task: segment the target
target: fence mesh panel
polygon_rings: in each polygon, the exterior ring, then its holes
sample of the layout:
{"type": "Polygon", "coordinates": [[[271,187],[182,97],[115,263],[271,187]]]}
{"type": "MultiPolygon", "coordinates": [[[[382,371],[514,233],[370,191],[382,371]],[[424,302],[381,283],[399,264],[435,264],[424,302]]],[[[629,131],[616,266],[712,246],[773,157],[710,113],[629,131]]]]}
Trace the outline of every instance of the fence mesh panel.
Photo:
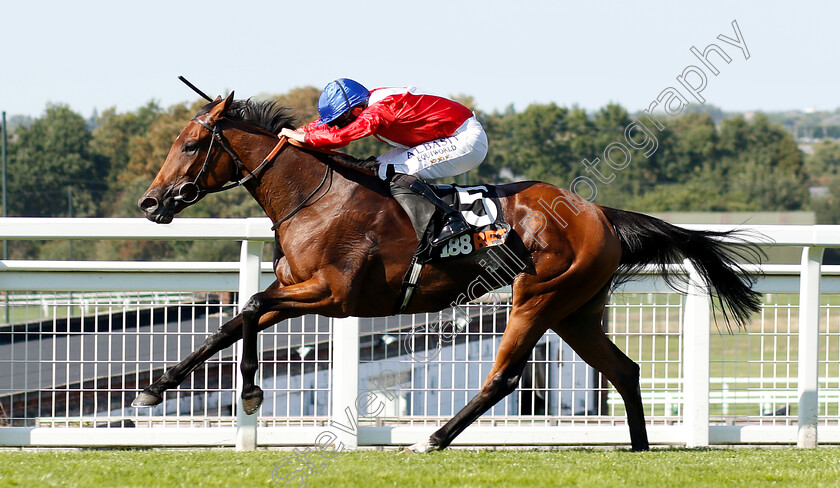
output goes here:
{"type": "MultiPolygon", "coordinates": [[[[181,387],[168,392],[162,405],[143,411],[128,406],[139,391],[187,355],[236,313],[235,293],[33,293],[11,292],[0,295],[4,315],[0,315],[0,426],[99,427],[221,426],[235,424],[236,348],[222,350],[189,376],[181,387]]],[[[483,303],[472,303],[435,313],[361,320],[359,390],[377,392],[385,405],[373,413],[360,411],[360,423],[382,425],[442,425],[477,393],[491,368],[512,305],[501,295],[483,303]]],[[[726,331],[719,319],[711,332],[710,414],[713,425],[795,425],[797,412],[798,294],[767,294],[761,311],[746,330],[726,331]]],[[[577,357],[552,331],[540,340],[524,370],[518,389],[480,418],[479,423],[495,425],[624,424],[624,402],[610,384],[577,357]]],[[[325,425],[331,416],[332,348],[342,346],[330,343],[333,321],[324,317],[308,316],[284,321],[261,334],[261,367],[258,378],[266,393],[259,424],[269,426],[325,425]]],[[[671,424],[682,421],[684,348],[692,346],[683,342],[683,296],[671,293],[615,294],[603,320],[608,336],[641,367],[641,391],[649,424],[671,424]]],[[[840,295],[823,294],[821,323],[820,378],[820,424],[838,425],[840,415],[840,295]]]]}

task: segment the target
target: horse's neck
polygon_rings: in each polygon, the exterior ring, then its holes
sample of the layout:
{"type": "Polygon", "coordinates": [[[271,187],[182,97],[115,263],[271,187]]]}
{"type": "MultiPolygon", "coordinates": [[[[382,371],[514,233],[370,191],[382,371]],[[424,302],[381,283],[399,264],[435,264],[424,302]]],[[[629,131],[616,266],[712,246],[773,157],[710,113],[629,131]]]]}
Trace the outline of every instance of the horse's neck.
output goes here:
{"type": "Polygon", "coordinates": [[[327,192],[340,194],[342,186],[349,182],[336,173],[336,163],[328,162],[326,157],[319,157],[289,145],[281,150],[274,160],[258,178],[258,182],[248,188],[268,217],[275,223],[283,220],[302,205],[309,206],[317,203],[327,192]]]}
{"type": "MultiPolygon", "coordinates": [[[[387,190],[375,176],[358,169],[348,167],[334,160],[329,155],[318,154],[287,144],[279,153],[253,181],[246,183],[246,187],[270,219],[276,223],[288,216],[311,196],[305,207],[315,209],[323,205],[342,208],[349,208],[359,203],[346,201],[358,193],[353,190],[360,185],[365,187],[380,195],[382,201],[368,201],[370,205],[381,207],[387,205],[388,197],[387,190]]],[[[242,147],[243,161],[249,171],[254,171],[273,148],[277,141],[260,135],[253,134],[237,141],[237,148],[242,147]]],[[[376,196],[370,194],[366,200],[371,197],[378,200],[376,196]]]]}

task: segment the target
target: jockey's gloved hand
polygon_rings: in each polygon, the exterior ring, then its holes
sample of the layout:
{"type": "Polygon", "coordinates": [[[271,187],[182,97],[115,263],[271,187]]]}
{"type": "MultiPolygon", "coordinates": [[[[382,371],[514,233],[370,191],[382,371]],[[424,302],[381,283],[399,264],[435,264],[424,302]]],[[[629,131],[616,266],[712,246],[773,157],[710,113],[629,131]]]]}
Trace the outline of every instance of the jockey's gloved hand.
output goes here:
{"type": "Polygon", "coordinates": [[[302,129],[293,129],[283,128],[278,135],[279,137],[285,136],[290,139],[292,139],[305,144],[306,135],[305,131],[301,128],[302,129]]]}

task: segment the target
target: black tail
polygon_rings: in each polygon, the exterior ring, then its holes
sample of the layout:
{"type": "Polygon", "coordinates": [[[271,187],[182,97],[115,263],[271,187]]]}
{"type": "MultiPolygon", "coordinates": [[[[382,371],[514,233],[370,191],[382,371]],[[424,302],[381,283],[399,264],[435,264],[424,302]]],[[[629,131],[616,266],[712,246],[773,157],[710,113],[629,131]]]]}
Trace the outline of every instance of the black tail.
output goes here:
{"type": "Polygon", "coordinates": [[[647,215],[605,207],[601,207],[603,212],[613,225],[621,242],[622,254],[620,265],[613,286],[628,280],[633,273],[645,265],[654,265],[659,267],[667,283],[676,290],[681,291],[681,286],[687,282],[687,277],[669,272],[668,264],[680,264],[687,258],[698,272],[707,286],[713,287],[713,297],[721,307],[724,319],[729,328],[732,318],[740,328],[748,324],[752,313],[759,311],[762,295],[750,288],[754,281],[747,277],[742,264],[746,262],[760,263],[765,254],[756,246],[740,239],[736,231],[725,232],[695,231],[684,229],[647,215]],[[722,242],[724,237],[730,242],[722,242]]]}

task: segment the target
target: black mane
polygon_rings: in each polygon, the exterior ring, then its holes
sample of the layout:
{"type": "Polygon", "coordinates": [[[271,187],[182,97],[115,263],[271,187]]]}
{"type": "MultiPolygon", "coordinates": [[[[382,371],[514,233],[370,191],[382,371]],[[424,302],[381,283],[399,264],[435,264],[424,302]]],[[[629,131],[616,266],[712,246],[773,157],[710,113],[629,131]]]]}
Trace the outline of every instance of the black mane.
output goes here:
{"type": "MultiPolygon", "coordinates": [[[[234,100],[224,114],[224,117],[253,125],[272,133],[277,134],[284,128],[295,129],[294,118],[290,108],[280,105],[279,102],[269,100],[261,101],[250,99],[234,100]]],[[[348,154],[336,153],[331,155],[332,159],[345,166],[375,172],[375,157],[364,159],[358,159],[348,154]]],[[[198,112],[197,116],[208,113],[219,101],[214,101],[205,106],[198,112]]]]}
{"type": "MultiPolygon", "coordinates": [[[[223,115],[227,118],[250,124],[261,128],[269,132],[277,134],[284,128],[295,129],[294,117],[289,108],[281,105],[276,101],[259,101],[251,99],[235,100],[223,115]]],[[[208,113],[216,104],[221,102],[215,101],[205,106],[198,112],[198,116],[208,113]]]]}
{"type": "Polygon", "coordinates": [[[278,102],[269,100],[265,101],[256,101],[252,99],[245,100],[234,100],[231,105],[225,113],[225,117],[254,125],[276,134],[280,132],[283,128],[295,129],[294,118],[289,108],[281,105],[278,102]]]}

